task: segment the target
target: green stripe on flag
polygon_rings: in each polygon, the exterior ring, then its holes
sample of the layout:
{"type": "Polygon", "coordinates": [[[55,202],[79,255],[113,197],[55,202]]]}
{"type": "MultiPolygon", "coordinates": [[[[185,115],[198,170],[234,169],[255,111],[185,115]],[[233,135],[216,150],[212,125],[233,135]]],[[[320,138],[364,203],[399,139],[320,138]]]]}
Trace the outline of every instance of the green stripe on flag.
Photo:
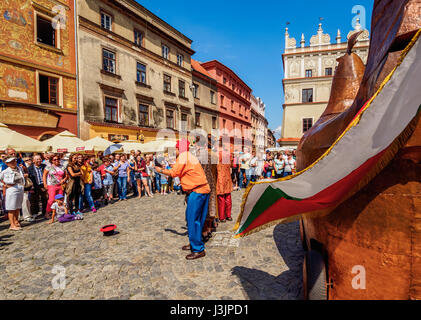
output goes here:
{"type": "Polygon", "coordinates": [[[254,206],[245,223],[237,233],[242,233],[257,217],[269,208],[276,202],[280,199],[284,198],[288,200],[295,200],[299,201],[302,199],[291,197],[281,190],[270,186],[265,189],[265,190],[254,206]]]}

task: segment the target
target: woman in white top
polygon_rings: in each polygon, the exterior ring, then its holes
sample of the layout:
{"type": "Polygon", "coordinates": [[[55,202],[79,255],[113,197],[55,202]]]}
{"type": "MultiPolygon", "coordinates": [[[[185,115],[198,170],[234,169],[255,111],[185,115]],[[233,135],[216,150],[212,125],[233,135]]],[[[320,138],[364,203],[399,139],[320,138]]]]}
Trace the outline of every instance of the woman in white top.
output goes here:
{"type": "Polygon", "coordinates": [[[24,195],[25,175],[23,171],[17,164],[16,158],[12,156],[7,158],[5,162],[7,165],[9,167],[0,173],[0,180],[3,185],[3,198],[5,198],[5,208],[8,213],[8,217],[10,222],[10,226],[9,230],[17,231],[21,229],[18,219],[20,210],[22,206],[24,195]]]}
{"type": "Polygon", "coordinates": [[[288,155],[288,159],[289,160],[285,161],[284,172],[284,177],[290,175],[292,175],[295,170],[296,162],[293,158],[291,154],[288,155]]]}

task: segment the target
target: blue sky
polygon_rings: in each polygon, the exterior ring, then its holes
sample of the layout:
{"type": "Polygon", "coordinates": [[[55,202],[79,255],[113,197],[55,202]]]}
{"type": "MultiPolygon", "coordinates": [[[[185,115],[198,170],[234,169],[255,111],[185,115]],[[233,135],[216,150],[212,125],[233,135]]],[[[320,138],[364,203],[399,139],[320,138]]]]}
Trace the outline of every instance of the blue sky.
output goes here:
{"type": "Polygon", "coordinates": [[[347,34],[352,28],[352,22],[357,13],[352,13],[353,7],[359,5],[365,7],[366,27],[370,31],[371,14],[374,0],[342,1],[327,0],[313,1],[306,0],[300,1],[272,0],[259,1],[245,0],[215,0],[211,1],[163,0],[136,0],[142,5],[194,41],[192,47],[196,52],[193,58],[202,62],[217,59],[229,67],[253,89],[253,94],[262,98],[266,105],[266,117],[269,122],[269,128],[274,130],[280,127],[282,123],[282,105],[284,100],[282,88],[283,69],[281,56],[284,50],[284,34],[287,21],[290,37],[296,37],[298,45],[303,32],[305,36],[307,46],[312,35],[316,34],[319,22],[322,17],[323,31],[331,35],[331,41],[335,41],[338,27],[341,31],[344,42],[347,34]]]}

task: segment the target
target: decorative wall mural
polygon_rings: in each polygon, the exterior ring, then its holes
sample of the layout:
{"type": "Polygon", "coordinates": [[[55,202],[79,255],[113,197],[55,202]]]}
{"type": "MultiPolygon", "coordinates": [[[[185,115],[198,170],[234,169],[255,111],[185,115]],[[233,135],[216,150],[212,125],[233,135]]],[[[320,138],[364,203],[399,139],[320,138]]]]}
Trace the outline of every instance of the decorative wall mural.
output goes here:
{"type": "MultiPolygon", "coordinates": [[[[73,10],[65,10],[67,17],[66,29],[59,31],[61,48],[63,54],[58,53],[53,50],[47,50],[38,46],[34,40],[34,8],[30,0],[0,0],[0,42],[1,54],[7,55],[12,57],[18,54],[18,58],[33,63],[39,64],[50,67],[58,68],[63,71],[74,72],[75,68],[74,35],[74,31],[73,10]]],[[[58,4],[48,0],[37,0],[36,3],[51,10],[58,4]]],[[[73,7],[73,0],[61,1],[66,4],[71,8],[73,7]]]]}
{"type": "Polygon", "coordinates": [[[16,40],[10,40],[8,43],[9,47],[11,47],[13,49],[17,50],[21,50],[23,49],[23,45],[19,42],[16,40]]]}
{"type": "Polygon", "coordinates": [[[26,26],[27,23],[22,13],[20,12],[16,9],[12,9],[11,11],[7,10],[4,11],[3,16],[5,20],[15,24],[16,24],[20,26],[26,26]]]}
{"type": "Polygon", "coordinates": [[[7,64],[0,64],[0,99],[18,101],[24,101],[30,103],[36,103],[35,87],[34,80],[34,73],[28,70],[21,68],[5,65],[7,64]]]}
{"type": "MultiPolygon", "coordinates": [[[[59,71],[63,71],[74,74],[76,69],[75,60],[73,6],[73,0],[61,0],[63,5],[67,5],[69,10],[64,10],[67,16],[66,30],[59,30],[60,35],[61,53],[45,49],[37,44],[34,40],[35,26],[34,22],[36,10],[36,5],[30,0],[0,0],[0,54],[13,59],[22,60],[36,65],[48,67],[59,71]]],[[[0,99],[15,101],[23,101],[28,103],[37,104],[37,99],[36,76],[35,69],[29,69],[18,67],[19,63],[0,63],[0,99]]],[[[63,103],[64,108],[76,110],[77,106],[76,91],[76,79],[62,77],[62,89],[60,93],[60,99],[63,103]]],[[[35,4],[51,10],[57,5],[57,1],[45,0],[37,0],[35,4]]]]}

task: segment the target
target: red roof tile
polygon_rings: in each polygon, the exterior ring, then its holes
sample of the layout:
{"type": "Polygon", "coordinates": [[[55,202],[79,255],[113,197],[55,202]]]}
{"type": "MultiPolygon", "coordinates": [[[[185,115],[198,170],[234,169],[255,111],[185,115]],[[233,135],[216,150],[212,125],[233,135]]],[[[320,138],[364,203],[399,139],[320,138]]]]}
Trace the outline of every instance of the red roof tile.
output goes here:
{"type": "Polygon", "coordinates": [[[199,72],[213,79],[213,78],[202,66],[199,62],[193,59],[191,59],[191,64],[192,68],[198,72],[199,72]]]}

